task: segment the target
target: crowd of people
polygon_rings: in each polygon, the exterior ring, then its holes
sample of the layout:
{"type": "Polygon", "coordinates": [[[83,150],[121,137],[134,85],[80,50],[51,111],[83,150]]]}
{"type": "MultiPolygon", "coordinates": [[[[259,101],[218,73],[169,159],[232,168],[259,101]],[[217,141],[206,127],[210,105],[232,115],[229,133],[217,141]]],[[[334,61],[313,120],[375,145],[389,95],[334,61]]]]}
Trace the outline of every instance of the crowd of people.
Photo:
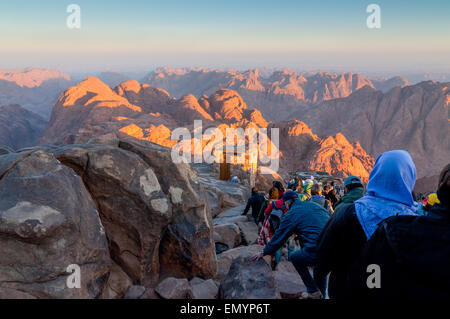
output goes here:
{"type": "Polygon", "coordinates": [[[344,182],[344,195],[333,185],[323,185],[313,179],[302,180],[295,178],[289,181],[286,190],[282,182],[276,180],[266,195],[254,188],[243,213],[245,215],[251,210],[253,220],[258,226],[259,235],[257,243],[264,246],[263,251],[252,258],[258,259],[271,255],[274,270],[282,258],[283,247],[287,248],[287,257],[297,270],[307,289],[300,298],[317,299],[376,298],[380,299],[407,298],[450,298],[450,163],[442,170],[436,192],[429,195],[425,201],[416,202],[413,191],[416,180],[416,167],[409,153],[402,150],[394,150],[382,154],[377,158],[366,187],[358,176],[348,176],[344,182]]]}

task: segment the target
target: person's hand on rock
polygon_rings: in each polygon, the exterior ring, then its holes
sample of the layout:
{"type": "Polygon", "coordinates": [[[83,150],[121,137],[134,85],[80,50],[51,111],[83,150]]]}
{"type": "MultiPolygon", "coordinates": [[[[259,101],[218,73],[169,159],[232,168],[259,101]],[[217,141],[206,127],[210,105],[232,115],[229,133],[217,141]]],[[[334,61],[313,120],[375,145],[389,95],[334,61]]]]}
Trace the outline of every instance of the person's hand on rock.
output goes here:
{"type": "Polygon", "coordinates": [[[251,257],[252,260],[257,261],[263,258],[264,257],[262,253],[263,252],[255,254],[251,257]]]}

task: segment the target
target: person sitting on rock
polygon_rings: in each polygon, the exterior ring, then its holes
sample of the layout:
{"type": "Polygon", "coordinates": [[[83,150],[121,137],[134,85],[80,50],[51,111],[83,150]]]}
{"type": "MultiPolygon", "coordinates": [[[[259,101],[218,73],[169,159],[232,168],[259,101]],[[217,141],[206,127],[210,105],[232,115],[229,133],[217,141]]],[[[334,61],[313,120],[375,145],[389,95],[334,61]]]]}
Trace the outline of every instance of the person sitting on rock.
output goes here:
{"type": "Polygon", "coordinates": [[[253,187],[251,191],[251,195],[247,202],[247,204],[242,215],[247,215],[248,212],[251,207],[252,210],[252,214],[253,220],[258,226],[258,217],[261,207],[263,204],[265,200],[264,195],[258,191],[257,187],[253,187]]]}
{"type": "Polygon", "coordinates": [[[349,274],[348,283],[348,293],[352,298],[377,299],[433,299],[450,300],[450,294],[450,191],[450,164],[446,164],[439,177],[437,196],[439,203],[435,202],[427,216],[394,216],[387,219],[380,225],[372,236],[349,274]],[[381,281],[379,286],[371,289],[367,285],[367,270],[370,265],[375,265],[379,267],[381,281]]]}
{"type": "Polygon", "coordinates": [[[325,198],[326,197],[322,195],[322,188],[320,184],[314,184],[311,188],[311,200],[319,205],[324,208],[331,213],[333,212],[333,209],[330,201],[325,198]]]}
{"type": "Polygon", "coordinates": [[[317,247],[317,254],[319,259],[318,272],[323,276],[331,272],[329,280],[328,291],[330,298],[335,299],[348,298],[347,280],[352,263],[357,259],[365,245],[381,222],[388,217],[396,215],[416,215],[417,206],[413,199],[412,193],[416,179],[416,168],[409,153],[402,150],[396,150],[383,153],[378,157],[370,174],[366,193],[363,197],[351,204],[342,204],[337,208],[320,235],[317,247]]]}
{"type": "Polygon", "coordinates": [[[362,182],[360,178],[356,176],[350,176],[345,179],[344,183],[345,191],[345,195],[335,204],[334,209],[337,209],[338,206],[342,204],[350,204],[363,197],[364,193],[364,187],[362,182]]]}
{"type": "Polygon", "coordinates": [[[280,225],[269,242],[265,246],[264,250],[260,253],[253,256],[255,260],[262,258],[266,255],[273,255],[285,244],[292,235],[297,235],[299,239],[302,249],[295,251],[289,255],[289,259],[293,264],[301,277],[308,291],[301,296],[304,298],[314,298],[319,299],[326,295],[326,277],[318,274],[315,269],[317,263],[316,248],[316,244],[318,237],[329,218],[328,212],[322,207],[311,201],[304,202],[298,199],[297,193],[289,191],[283,195],[284,205],[289,209],[282,218],[280,225]],[[309,272],[308,267],[313,267],[314,279],[309,272]]]}

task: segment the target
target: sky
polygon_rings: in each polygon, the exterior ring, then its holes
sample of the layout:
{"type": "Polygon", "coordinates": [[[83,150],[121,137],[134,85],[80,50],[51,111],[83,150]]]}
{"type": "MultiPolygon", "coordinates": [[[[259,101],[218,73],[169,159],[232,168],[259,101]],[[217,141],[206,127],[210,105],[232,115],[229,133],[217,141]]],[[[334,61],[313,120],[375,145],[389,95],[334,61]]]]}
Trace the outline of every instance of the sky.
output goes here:
{"type": "Polygon", "coordinates": [[[319,70],[361,72],[450,72],[450,0],[411,1],[395,0],[290,1],[282,0],[230,0],[224,1],[208,0],[145,0],[141,1],[93,0],[60,0],[12,1],[0,0],[0,68],[15,68],[32,67],[53,68],[69,72],[91,72],[108,70],[125,71],[141,71],[167,65],[176,67],[193,66],[244,69],[256,67],[280,68],[284,67],[305,70],[319,70]],[[381,29],[369,29],[365,21],[370,14],[365,11],[370,3],[378,4],[381,10],[381,29]],[[67,7],[72,3],[81,7],[81,29],[71,29],[67,27],[67,7]]]}

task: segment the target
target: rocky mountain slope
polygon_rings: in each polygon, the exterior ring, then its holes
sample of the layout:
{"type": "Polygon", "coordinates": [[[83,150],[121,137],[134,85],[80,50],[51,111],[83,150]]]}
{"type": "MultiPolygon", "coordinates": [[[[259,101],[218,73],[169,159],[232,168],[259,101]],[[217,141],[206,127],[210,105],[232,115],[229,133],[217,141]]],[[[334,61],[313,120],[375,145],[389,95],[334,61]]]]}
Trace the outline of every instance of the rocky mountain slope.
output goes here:
{"type": "Polygon", "coordinates": [[[25,108],[46,118],[49,117],[53,106],[57,100],[60,93],[69,87],[73,83],[68,75],[56,70],[48,70],[36,68],[28,68],[26,69],[0,70],[0,105],[5,105],[18,104],[25,108]]]}
{"type": "Polygon", "coordinates": [[[350,175],[356,175],[361,177],[363,181],[367,182],[372,167],[374,163],[374,159],[366,153],[359,143],[350,143],[345,136],[339,133],[334,136],[329,136],[325,138],[320,138],[312,132],[310,128],[304,123],[297,120],[292,120],[271,125],[270,127],[278,127],[280,130],[280,136],[281,166],[284,171],[323,171],[338,177],[346,177],[350,175]]]}
{"type": "Polygon", "coordinates": [[[395,149],[406,149],[411,153],[418,170],[418,177],[437,175],[450,157],[450,124],[449,119],[450,83],[442,83],[429,81],[401,88],[397,87],[384,94],[369,87],[365,87],[346,98],[333,100],[324,102],[306,112],[293,113],[292,117],[302,120],[314,131],[326,135],[344,134],[347,139],[352,142],[358,142],[373,158],[385,151],[395,149]]]}
{"type": "Polygon", "coordinates": [[[36,145],[44,133],[47,123],[42,117],[23,108],[18,105],[10,105],[8,106],[0,106],[0,145],[8,146],[13,149],[19,149],[25,147],[36,145]]]}
{"type": "MultiPolygon", "coordinates": [[[[173,69],[166,67],[154,71],[144,78],[143,82],[148,83],[153,86],[165,89],[178,98],[189,93],[196,96],[209,95],[221,88],[229,88],[237,91],[251,108],[256,108],[261,111],[265,118],[272,121],[286,120],[292,111],[302,106],[319,103],[326,100],[344,97],[365,86],[375,87],[373,83],[367,78],[358,74],[347,73],[343,74],[336,74],[321,72],[304,75],[288,70],[277,70],[268,77],[262,77],[257,69],[242,72],[231,70],[213,70],[198,68],[173,69]]],[[[376,85],[377,89],[387,90],[396,86],[407,84],[396,78],[391,79],[378,79],[376,85]]]]}
{"type": "MultiPolygon", "coordinates": [[[[171,132],[178,127],[185,127],[193,131],[194,120],[203,120],[203,130],[209,127],[218,127],[224,134],[227,127],[256,128],[266,128],[269,124],[257,109],[249,110],[246,103],[237,91],[229,89],[220,89],[208,96],[204,95],[198,98],[191,94],[176,99],[171,97],[167,91],[133,81],[127,81],[112,89],[97,78],[90,77],[64,92],[54,107],[49,125],[41,142],[43,144],[52,144],[83,143],[94,137],[131,137],[156,143],[173,148],[178,142],[171,139],[171,132]]],[[[319,138],[310,131],[304,123],[294,122],[274,124],[268,128],[281,128],[279,149],[282,155],[281,172],[305,169],[320,170],[339,175],[355,173],[366,179],[373,163],[370,158],[358,144],[351,145],[341,134],[334,138],[319,138]]],[[[204,147],[214,142],[211,136],[204,136],[200,144],[204,147]]]]}

